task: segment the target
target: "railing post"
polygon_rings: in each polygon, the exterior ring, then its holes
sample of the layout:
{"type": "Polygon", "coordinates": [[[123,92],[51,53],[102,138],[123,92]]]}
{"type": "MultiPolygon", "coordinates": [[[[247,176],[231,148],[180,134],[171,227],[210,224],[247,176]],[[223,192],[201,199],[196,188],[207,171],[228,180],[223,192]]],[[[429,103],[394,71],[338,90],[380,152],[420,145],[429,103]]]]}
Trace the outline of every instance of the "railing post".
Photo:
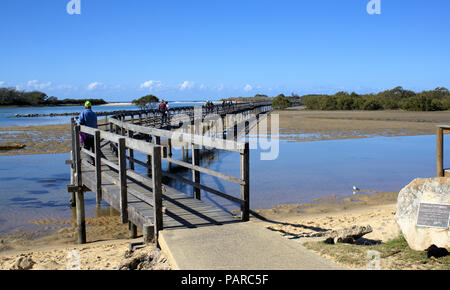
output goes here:
{"type": "Polygon", "coordinates": [[[128,222],[129,228],[129,235],[130,233],[129,237],[132,239],[135,239],[137,236],[137,226],[131,222],[130,221],[128,222]]]}
{"type": "Polygon", "coordinates": [[[154,229],[155,241],[158,245],[158,237],[159,231],[163,229],[163,225],[162,202],[162,178],[161,155],[161,146],[153,146],[152,153],[152,184],[154,203],[154,229]]]}
{"type": "MultiPolygon", "coordinates": [[[[75,177],[76,170],[75,147],[75,137],[76,139],[75,130],[76,120],[73,118],[71,120],[71,129],[72,141],[71,162],[71,185],[72,185],[76,184],[75,177]]],[[[75,192],[71,192],[70,206],[75,208],[76,203],[76,199],[75,192]]]]}
{"type": "MultiPolygon", "coordinates": [[[[151,157],[150,155],[146,155],[146,159],[147,175],[149,178],[151,175],[151,157]]],[[[148,142],[151,143],[152,143],[152,137],[150,134],[149,137],[148,142]]]]}
{"type": "Polygon", "coordinates": [[[96,189],[97,195],[96,197],[97,205],[100,205],[102,198],[102,179],[101,174],[102,176],[101,167],[101,156],[102,156],[100,144],[100,131],[96,129],[94,137],[95,151],[95,158],[96,178],[96,189]]]}
{"type": "Polygon", "coordinates": [[[437,130],[437,177],[443,177],[445,176],[443,162],[443,144],[444,142],[443,137],[443,133],[444,129],[442,127],[438,127],[437,130]]]}
{"type": "MultiPolygon", "coordinates": [[[[200,152],[199,147],[200,146],[193,143],[191,144],[192,148],[192,165],[197,166],[201,165],[200,164],[200,152]]],[[[193,182],[200,184],[200,172],[194,169],[192,169],[192,176],[193,182]]],[[[196,199],[201,200],[201,191],[198,187],[193,187],[193,192],[195,200],[196,199]]]]}
{"type": "MultiPolygon", "coordinates": [[[[130,156],[129,162],[129,166],[131,170],[134,170],[135,168],[134,163],[135,165],[134,160],[134,151],[133,149],[129,149],[129,158],[130,156]]],[[[134,133],[132,132],[134,131],[128,130],[128,136],[129,138],[133,138],[134,133]]]]}
{"type": "Polygon", "coordinates": [[[76,185],[80,189],[76,191],[76,212],[77,224],[78,244],[86,244],[86,233],[85,216],[84,197],[84,193],[81,189],[83,185],[82,180],[81,157],[81,147],[79,138],[80,130],[80,126],[76,125],[74,129],[75,145],[75,156],[76,172],[75,177],[76,185]]]}
{"type": "Polygon", "coordinates": [[[120,195],[120,204],[121,216],[121,220],[124,224],[128,222],[128,213],[127,206],[128,208],[127,191],[127,174],[126,153],[126,149],[125,138],[120,138],[118,143],[119,159],[119,167],[120,195]]]}
{"type": "Polygon", "coordinates": [[[241,207],[241,217],[242,221],[249,221],[250,201],[250,173],[249,175],[250,167],[250,161],[249,163],[250,155],[249,144],[250,143],[246,142],[244,152],[241,153],[240,158],[240,166],[241,178],[245,183],[241,187],[241,199],[245,202],[241,207]]]}

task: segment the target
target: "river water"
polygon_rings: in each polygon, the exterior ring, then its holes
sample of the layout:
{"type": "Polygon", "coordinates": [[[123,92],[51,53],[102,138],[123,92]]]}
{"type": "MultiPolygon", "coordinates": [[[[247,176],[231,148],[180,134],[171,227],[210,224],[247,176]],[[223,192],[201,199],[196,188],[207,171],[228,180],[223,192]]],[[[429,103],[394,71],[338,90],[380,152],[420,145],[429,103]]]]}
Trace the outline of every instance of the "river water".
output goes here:
{"type": "MultiPolygon", "coordinates": [[[[261,160],[261,149],[250,150],[250,177],[251,209],[268,208],[281,204],[310,202],[317,198],[334,195],[347,197],[352,195],[352,189],[354,185],[365,191],[397,191],[417,177],[435,177],[436,159],[436,136],[392,137],[381,137],[358,139],[306,142],[291,142],[280,140],[279,156],[276,160],[268,161],[261,160]]],[[[69,167],[64,161],[69,158],[69,154],[48,154],[46,155],[16,156],[0,156],[0,235],[20,229],[29,230],[34,227],[28,221],[43,219],[68,219],[72,218],[66,186],[70,181],[69,167]]],[[[216,151],[205,155],[202,161],[203,165],[214,170],[239,177],[239,153],[216,151]]],[[[238,197],[240,191],[239,186],[220,179],[202,174],[200,179],[206,185],[238,197]]],[[[202,192],[203,200],[214,203],[226,210],[238,209],[238,207],[221,198],[202,192]]],[[[93,193],[86,193],[86,217],[94,217],[99,213],[93,193]]],[[[192,196],[192,188],[173,182],[172,186],[192,196]]],[[[174,147],[174,157],[180,159],[182,154],[180,148],[174,147]]],[[[191,172],[181,171],[187,178],[191,178],[191,172]]],[[[449,156],[445,156],[445,164],[449,164],[450,160],[449,156]]],[[[135,165],[138,171],[144,172],[144,168],[135,165]]],[[[137,153],[137,158],[144,158],[137,153]]],[[[107,204],[101,204],[104,209],[107,204]]],[[[166,169],[168,164],[163,164],[166,169]]]]}
{"type": "MultiPolygon", "coordinates": [[[[33,114],[43,114],[47,115],[49,114],[78,113],[83,110],[83,106],[60,106],[56,107],[0,107],[0,127],[22,126],[58,124],[70,123],[70,116],[52,117],[42,117],[20,118],[15,117],[16,114],[22,115],[33,114]]],[[[93,106],[93,110],[97,112],[108,112],[126,110],[138,110],[139,108],[133,105],[109,105],[107,106],[93,106]]],[[[169,106],[172,108],[186,106],[200,106],[204,104],[203,102],[169,102],[169,106]]]]}

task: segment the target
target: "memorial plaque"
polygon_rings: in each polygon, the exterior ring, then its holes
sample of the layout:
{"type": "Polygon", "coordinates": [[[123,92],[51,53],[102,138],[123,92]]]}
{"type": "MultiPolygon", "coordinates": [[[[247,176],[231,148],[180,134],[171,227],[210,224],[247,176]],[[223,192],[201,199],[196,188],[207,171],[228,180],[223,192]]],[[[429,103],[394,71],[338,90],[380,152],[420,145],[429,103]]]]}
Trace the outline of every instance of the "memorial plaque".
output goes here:
{"type": "Polygon", "coordinates": [[[418,217],[416,225],[420,227],[427,227],[445,229],[449,229],[450,211],[450,204],[441,204],[425,203],[421,203],[419,209],[418,217]]]}

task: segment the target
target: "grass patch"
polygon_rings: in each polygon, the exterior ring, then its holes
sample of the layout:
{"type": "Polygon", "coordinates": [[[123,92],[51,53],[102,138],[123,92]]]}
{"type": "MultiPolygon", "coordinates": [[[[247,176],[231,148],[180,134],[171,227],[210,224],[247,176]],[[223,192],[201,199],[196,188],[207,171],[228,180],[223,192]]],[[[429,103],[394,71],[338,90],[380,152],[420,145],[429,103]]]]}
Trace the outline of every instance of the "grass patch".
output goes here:
{"type": "Polygon", "coordinates": [[[415,251],[410,249],[404,237],[400,237],[381,244],[367,246],[363,245],[341,244],[330,245],[322,242],[309,242],[304,244],[305,247],[314,251],[341,264],[351,268],[362,269],[366,269],[367,265],[372,259],[368,256],[368,251],[378,251],[380,254],[382,270],[444,270],[450,270],[450,256],[439,258],[440,259],[433,258],[427,259],[427,251],[415,251]]]}

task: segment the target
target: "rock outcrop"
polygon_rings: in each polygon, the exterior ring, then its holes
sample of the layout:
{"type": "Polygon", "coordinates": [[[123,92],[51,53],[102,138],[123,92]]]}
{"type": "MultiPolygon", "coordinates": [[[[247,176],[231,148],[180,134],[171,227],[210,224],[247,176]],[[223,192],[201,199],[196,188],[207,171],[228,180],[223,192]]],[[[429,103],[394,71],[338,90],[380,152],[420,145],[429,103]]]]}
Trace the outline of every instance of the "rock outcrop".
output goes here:
{"type": "Polygon", "coordinates": [[[416,225],[417,221],[420,204],[425,203],[450,204],[450,178],[442,177],[443,178],[416,179],[400,191],[397,202],[397,209],[396,216],[397,222],[407,242],[411,249],[419,251],[424,251],[434,244],[438,247],[450,248],[450,233],[448,228],[444,229],[429,227],[421,227],[416,225]]]}
{"type": "Polygon", "coordinates": [[[306,233],[297,237],[308,238],[324,238],[324,241],[329,244],[344,243],[354,243],[360,238],[367,234],[372,232],[373,230],[370,225],[364,226],[355,226],[357,225],[351,227],[338,230],[330,231],[315,233],[306,233]]]}

